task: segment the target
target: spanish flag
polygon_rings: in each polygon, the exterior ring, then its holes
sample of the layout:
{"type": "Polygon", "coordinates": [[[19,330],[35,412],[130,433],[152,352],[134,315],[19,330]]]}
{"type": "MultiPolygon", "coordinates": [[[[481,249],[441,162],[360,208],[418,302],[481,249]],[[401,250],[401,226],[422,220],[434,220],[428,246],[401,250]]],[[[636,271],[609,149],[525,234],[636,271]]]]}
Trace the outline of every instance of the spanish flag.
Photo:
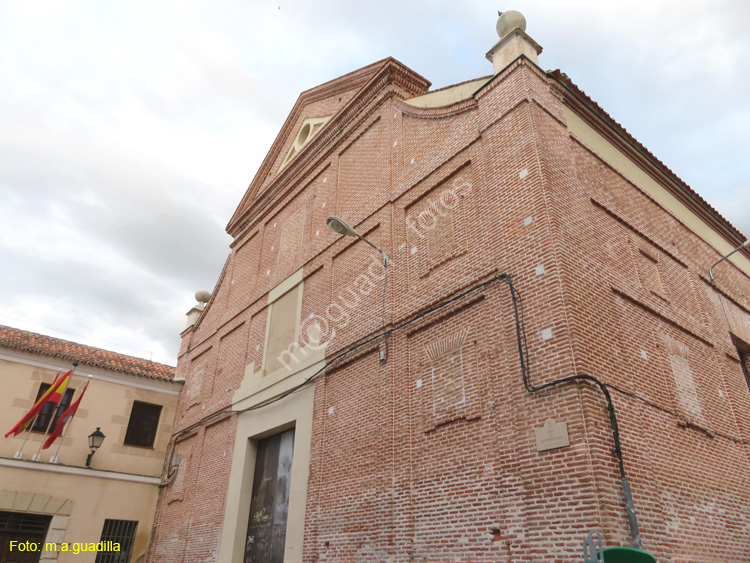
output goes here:
{"type": "Polygon", "coordinates": [[[39,398],[31,409],[9,432],[5,434],[6,438],[12,434],[16,436],[28,428],[32,422],[35,416],[37,416],[48,402],[52,402],[58,405],[67,386],[73,370],[69,370],[62,378],[56,379],[50,388],[39,398]]]}
{"type": "Polygon", "coordinates": [[[57,437],[63,432],[66,423],[72,419],[76,412],[88,386],[88,381],[81,394],[75,402],[69,406],[61,416],[57,425],[45,442],[43,446],[43,450],[49,448],[57,437]]]}

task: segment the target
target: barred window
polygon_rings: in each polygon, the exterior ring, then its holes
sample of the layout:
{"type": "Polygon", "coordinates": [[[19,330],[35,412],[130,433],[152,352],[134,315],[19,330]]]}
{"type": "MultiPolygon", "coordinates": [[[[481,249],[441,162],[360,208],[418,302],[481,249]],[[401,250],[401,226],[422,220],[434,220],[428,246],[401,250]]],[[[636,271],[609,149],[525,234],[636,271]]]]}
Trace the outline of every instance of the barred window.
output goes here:
{"type": "Polygon", "coordinates": [[[124,441],[124,445],[131,445],[152,448],[154,443],[158,426],[162,406],[138,401],[134,401],[124,441]]]}
{"type": "MultiPolygon", "coordinates": [[[[40,413],[37,416],[32,427],[32,431],[45,433],[49,427],[50,433],[56,426],[62,413],[66,410],[71,403],[75,390],[71,389],[67,389],[64,394],[58,407],[55,403],[47,402],[40,413]],[[49,425],[50,419],[54,415],[54,420],[52,425],[49,425]]],[[[52,384],[41,383],[35,402],[45,393],[49,390],[52,384]]]]}
{"type": "Polygon", "coordinates": [[[39,539],[42,539],[46,533],[49,524],[52,516],[36,514],[0,511],[0,531],[9,532],[26,532],[39,534],[39,539]]]}
{"type": "Polygon", "coordinates": [[[105,544],[104,550],[97,553],[95,563],[129,563],[131,556],[138,522],[134,521],[106,519],[103,528],[100,542],[104,542],[111,541],[111,544],[105,544]],[[115,547],[119,548],[119,552],[114,550],[115,547]]]}

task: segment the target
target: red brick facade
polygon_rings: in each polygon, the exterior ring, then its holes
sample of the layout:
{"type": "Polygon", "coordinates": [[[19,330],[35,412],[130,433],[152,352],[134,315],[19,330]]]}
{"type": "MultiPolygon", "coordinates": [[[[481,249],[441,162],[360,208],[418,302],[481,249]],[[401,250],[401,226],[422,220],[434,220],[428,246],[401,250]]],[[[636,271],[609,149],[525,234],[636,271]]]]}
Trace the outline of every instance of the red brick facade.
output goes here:
{"type": "MultiPolygon", "coordinates": [[[[205,313],[184,335],[176,375],[187,379],[174,427],[183,461],[177,480],[162,491],[149,561],[153,563],[215,561],[224,518],[237,423],[236,414],[211,415],[230,408],[248,364],[263,365],[269,291],[302,267],[304,275],[299,346],[306,344],[305,318],[329,318],[327,361],[382,329],[382,280],[362,277],[378,256],[366,243],[332,233],[324,223],[329,215],[341,216],[391,257],[385,311],[391,328],[498,273],[509,273],[523,298],[530,376],[534,385],[585,372],[609,384],[619,422],[625,467],[632,489],[645,548],[660,562],[750,561],[750,394],[731,335],[750,343],[750,285],[746,252],[741,258],[745,271],[726,261],[715,270],[716,285],[709,284],[705,271],[722,255],[674,212],[571,132],[566,116],[575,113],[732,248],[742,243],[741,235],[559,73],[547,73],[520,57],[467,100],[441,108],[416,108],[401,100],[427,92],[427,81],[389,58],[303,94],[229,225],[233,248],[205,313]],[[278,170],[305,118],[333,116],[291,162],[278,170]],[[332,302],[340,314],[331,321],[332,302]]],[[[601,529],[606,545],[632,545],[606,403],[596,385],[576,381],[531,395],[523,385],[509,285],[500,278],[390,334],[387,363],[381,363],[382,338],[335,361],[314,383],[314,408],[304,530],[303,561],[400,562],[581,561],[581,543],[590,529],[601,529]],[[567,424],[570,447],[537,452],[534,431],[550,419],[567,424]]]]}

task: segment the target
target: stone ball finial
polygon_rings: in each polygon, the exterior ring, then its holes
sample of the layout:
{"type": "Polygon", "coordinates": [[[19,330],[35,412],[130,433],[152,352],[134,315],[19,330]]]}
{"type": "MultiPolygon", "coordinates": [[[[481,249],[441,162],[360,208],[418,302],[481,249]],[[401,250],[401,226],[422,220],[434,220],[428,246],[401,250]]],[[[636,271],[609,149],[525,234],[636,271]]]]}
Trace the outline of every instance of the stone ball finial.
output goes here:
{"type": "Polygon", "coordinates": [[[513,10],[503,12],[499,12],[499,17],[497,21],[496,28],[497,33],[500,38],[501,39],[506,36],[512,31],[517,28],[521,29],[521,31],[526,31],[526,21],[524,16],[520,12],[513,10]]]}
{"type": "Polygon", "coordinates": [[[203,290],[198,290],[195,294],[195,298],[198,302],[206,304],[210,299],[211,295],[209,291],[203,290]]]}

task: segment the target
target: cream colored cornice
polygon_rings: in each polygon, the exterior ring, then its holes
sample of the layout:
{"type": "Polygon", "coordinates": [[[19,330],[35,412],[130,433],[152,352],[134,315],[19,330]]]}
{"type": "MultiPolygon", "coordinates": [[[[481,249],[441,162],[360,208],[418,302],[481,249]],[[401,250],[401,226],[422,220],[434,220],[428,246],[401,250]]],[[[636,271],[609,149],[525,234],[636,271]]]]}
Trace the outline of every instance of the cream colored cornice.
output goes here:
{"type": "Polygon", "coordinates": [[[123,481],[153,485],[157,485],[161,482],[159,477],[152,477],[141,475],[99,470],[82,467],[77,467],[39,462],[25,461],[0,457],[0,467],[3,467],[52,473],[78,476],[90,478],[96,478],[123,481]]]}
{"type": "MultiPolygon", "coordinates": [[[[603,115],[603,110],[595,106],[558,77],[556,73],[551,72],[546,74],[553,88],[562,98],[562,102],[588,125],[625,155],[642,170],[669,192],[726,241],[733,248],[738,246],[745,240],[738,231],[714,210],[710,208],[706,202],[685,183],[634,139],[607,115],[603,115]]],[[[750,249],[744,249],[740,253],[750,260],[750,249]]]]}

